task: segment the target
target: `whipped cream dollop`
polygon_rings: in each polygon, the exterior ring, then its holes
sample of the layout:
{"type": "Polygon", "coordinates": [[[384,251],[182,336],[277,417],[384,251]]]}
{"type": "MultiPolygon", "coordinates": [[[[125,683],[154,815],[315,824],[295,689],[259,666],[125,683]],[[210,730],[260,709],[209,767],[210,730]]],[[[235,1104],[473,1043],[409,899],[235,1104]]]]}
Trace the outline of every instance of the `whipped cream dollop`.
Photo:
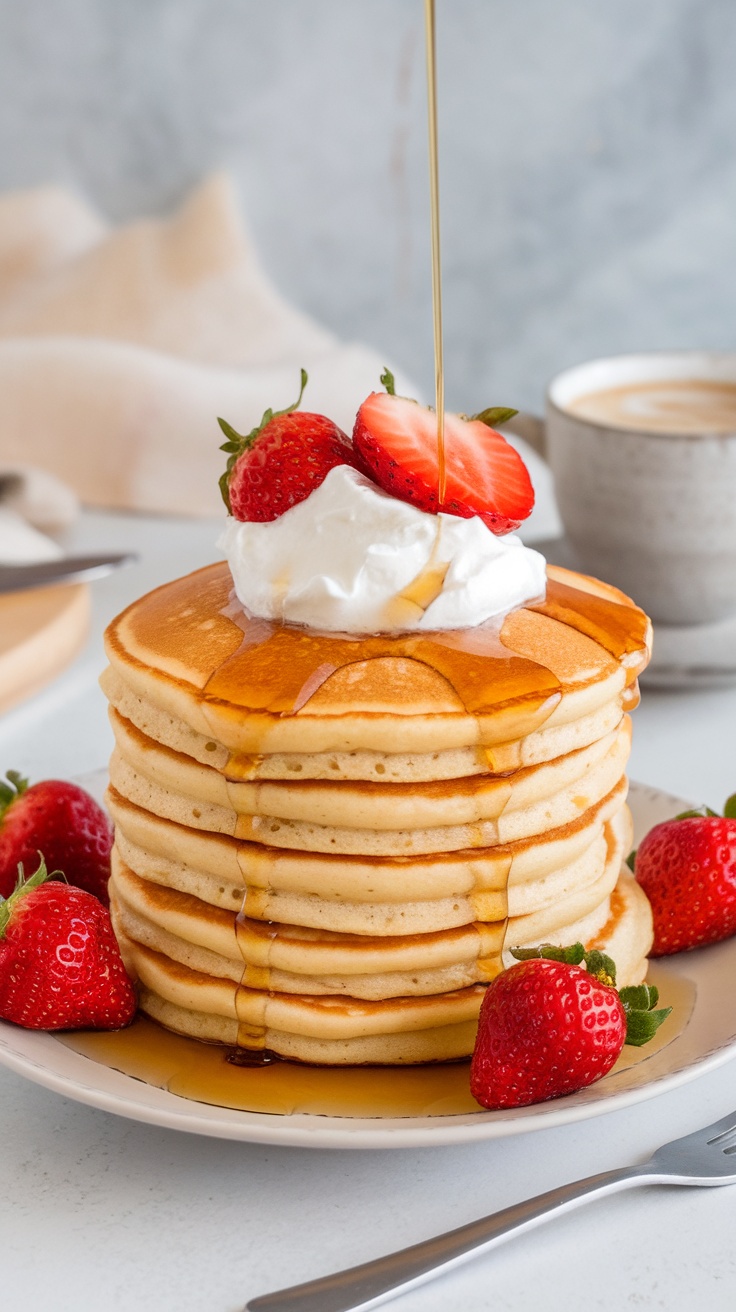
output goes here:
{"type": "Polygon", "coordinates": [[[480,519],[427,513],[386,493],[353,468],[343,464],[332,469],[317,489],[274,521],[245,523],[230,517],[217,544],[227,556],[238,599],[251,614],[323,630],[362,633],[463,628],[473,626],[544,595],[546,585],[545,560],[541,554],[525,546],[516,535],[495,536],[480,519]]]}

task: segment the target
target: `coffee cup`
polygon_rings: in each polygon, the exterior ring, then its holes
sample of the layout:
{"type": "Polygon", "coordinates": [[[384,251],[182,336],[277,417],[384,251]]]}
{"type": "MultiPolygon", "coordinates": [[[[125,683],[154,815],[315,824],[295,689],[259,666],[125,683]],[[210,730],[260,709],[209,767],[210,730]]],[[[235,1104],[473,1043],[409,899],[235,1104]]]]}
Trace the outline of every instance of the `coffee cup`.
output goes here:
{"type": "Polygon", "coordinates": [[[579,365],[558,374],[548,387],[545,425],[524,415],[510,427],[533,444],[550,464],[565,533],[580,568],[617,585],[636,600],[657,622],[681,626],[720,621],[736,614],[736,353],[684,351],[623,355],[579,365]]]}

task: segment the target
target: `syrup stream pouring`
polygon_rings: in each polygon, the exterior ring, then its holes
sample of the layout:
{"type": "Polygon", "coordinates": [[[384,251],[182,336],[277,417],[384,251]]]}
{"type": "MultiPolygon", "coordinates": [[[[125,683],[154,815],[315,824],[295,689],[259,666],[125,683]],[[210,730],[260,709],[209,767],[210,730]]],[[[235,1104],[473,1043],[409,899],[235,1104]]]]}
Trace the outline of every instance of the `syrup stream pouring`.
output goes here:
{"type": "Polygon", "coordinates": [[[438,502],[443,503],[446,493],[446,478],[444,432],[444,378],[443,355],[441,280],[437,120],[435,11],[434,0],[425,0],[425,19],[429,146],[433,319],[438,458],[438,502]]]}
{"type": "Polygon", "coordinates": [[[515,1235],[528,1231],[546,1219],[574,1209],[592,1198],[633,1186],[659,1184],[708,1186],[736,1183],[736,1111],[716,1123],[660,1147],[646,1163],[604,1172],[560,1187],[449,1232],[387,1256],[320,1279],[252,1299],[246,1305],[244,1312],[364,1312],[453,1268],[515,1235]]]}

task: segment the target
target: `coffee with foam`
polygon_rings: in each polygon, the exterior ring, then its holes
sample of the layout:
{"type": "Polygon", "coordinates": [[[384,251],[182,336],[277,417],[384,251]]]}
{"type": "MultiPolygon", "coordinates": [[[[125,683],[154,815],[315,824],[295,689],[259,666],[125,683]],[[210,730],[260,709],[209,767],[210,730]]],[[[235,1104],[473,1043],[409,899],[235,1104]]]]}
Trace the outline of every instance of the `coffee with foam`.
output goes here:
{"type": "Polygon", "coordinates": [[[673,378],[630,383],[585,393],[566,404],[567,411],[581,418],[610,427],[685,435],[736,433],[736,383],[696,378],[677,379],[673,378]]]}

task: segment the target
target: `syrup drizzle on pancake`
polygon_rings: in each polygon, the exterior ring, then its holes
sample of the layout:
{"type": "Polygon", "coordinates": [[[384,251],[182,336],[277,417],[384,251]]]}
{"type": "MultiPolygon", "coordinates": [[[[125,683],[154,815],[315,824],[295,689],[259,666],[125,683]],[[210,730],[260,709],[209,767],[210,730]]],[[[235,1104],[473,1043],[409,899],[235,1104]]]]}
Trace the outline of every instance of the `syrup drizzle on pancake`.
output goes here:
{"type": "MultiPolygon", "coordinates": [[[[522,731],[527,734],[545,722],[561,698],[561,681],[540,661],[520,656],[503,643],[503,626],[493,621],[462,630],[365,636],[319,632],[247,616],[239,602],[233,602],[228,585],[228,598],[219,612],[240,629],[242,636],[238,646],[208,679],[204,691],[205,699],[283,717],[297,714],[332,674],[348,665],[389,656],[412,659],[431,667],[449,682],[469,714],[479,716],[526,704],[531,725],[522,731]]],[[[593,640],[626,669],[630,685],[647,659],[648,620],[638,608],[574,587],[557,577],[549,578],[546,598],[523,608],[544,615],[593,640]]],[[[227,565],[211,566],[229,584],[227,565]]]]}
{"type": "Polygon", "coordinates": [[[591,638],[618,660],[626,669],[636,671],[640,669],[646,648],[648,622],[643,612],[632,606],[579,589],[556,578],[551,578],[548,583],[546,598],[542,603],[531,603],[525,608],[548,616],[591,638]]]}
{"type": "MultiPolygon", "coordinates": [[[[494,746],[518,740],[542,727],[565,696],[582,684],[614,681],[609,694],[630,708],[637,700],[636,676],[647,660],[648,620],[618,592],[564,571],[551,570],[547,596],[498,621],[459,631],[360,636],[323,633],[248,617],[231,595],[231,576],[224,562],[166,586],[135,605],[135,618],[120,617],[109,633],[111,655],[117,649],[145,671],[158,669],[163,680],[186,689],[216,740],[248,743],[247,751],[232,752],[225,766],[218,766],[236,814],[238,780],[251,772],[254,756],[272,749],[267,736],[278,723],[310,724],[300,716],[322,715],[318,702],[310,711],[309,704],[337,671],[398,658],[439,674],[448,689],[442,714],[476,722],[477,742],[488,755],[489,774],[511,789],[511,775],[493,768],[494,746]],[[141,652],[137,657],[128,650],[126,635],[141,652]]],[[[268,933],[268,903],[272,889],[255,884],[244,871],[244,895],[238,937],[244,968],[237,996],[239,1060],[265,1060],[269,996],[273,982],[268,960],[249,951],[248,923],[259,922],[268,933]]],[[[507,925],[509,862],[501,860],[492,894],[479,878],[471,895],[479,926],[507,925]]],[[[484,978],[489,982],[502,967],[501,944],[489,936],[482,958],[484,978]]],[[[453,791],[452,779],[432,785],[440,793],[453,791]]],[[[337,1004],[351,1010],[354,1000],[345,996],[337,1004]]],[[[371,682],[381,687],[380,664],[371,682]]],[[[580,807],[590,801],[582,784],[580,807]]],[[[400,696],[393,714],[402,719],[400,696]]],[[[364,783],[369,792],[387,785],[364,783]]]]}
{"type": "Polygon", "coordinates": [[[346,666],[384,657],[413,659],[427,665],[447,679],[469,714],[486,715],[508,704],[528,703],[530,726],[525,733],[541,725],[561,698],[561,684],[555,675],[537,662],[520,656],[504,645],[500,626],[493,622],[463,630],[364,636],[320,632],[250,617],[230,598],[221,613],[238,626],[243,634],[239,647],[210,677],[204,691],[205,697],[253,711],[263,711],[283,717],[297,714],[332,675],[346,666]]]}
{"type": "MultiPolygon", "coordinates": [[[[254,1016],[254,1007],[258,1007],[259,999],[264,991],[271,991],[271,971],[269,965],[257,965],[248,959],[248,918],[257,908],[253,902],[265,901],[267,891],[246,886],[243,903],[235,923],[237,942],[242,954],[244,964],[243,973],[235,998],[235,1003],[238,1021],[237,1047],[228,1059],[239,1065],[264,1065],[279,1060],[278,1056],[267,1049],[265,1041],[267,1029],[264,1018],[254,1016]]],[[[277,927],[271,927],[271,922],[266,922],[261,928],[271,932],[273,939],[277,934],[277,927]]]]}
{"type": "MultiPolygon", "coordinates": [[[[205,684],[204,699],[231,706],[285,716],[296,715],[332,674],[348,665],[388,656],[409,658],[429,666],[447,679],[469,714],[479,716],[512,707],[518,730],[519,709],[523,707],[524,733],[533,732],[547,720],[562,696],[562,682],[543,663],[518,655],[503,643],[503,625],[493,621],[466,630],[362,636],[321,633],[247,616],[232,593],[220,613],[240,629],[242,636],[237,649],[221,663],[205,684]]],[[[623,695],[627,710],[638,702],[636,677],[647,658],[647,617],[634,606],[575,587],[558,577],[550,577],[545,599],[527,607],[593,640],[625,669],[628,681],[623,695]]],[[[235,998],[239,1022],[236,1062],[264,1063],[274,1059],[267,1051],[264,995],[270,988],[270,968],[248,961],[247,921],[258,916],[268,891],[247,885],[236,928],[244,963],[243,976],[235,998]]],[[[502,970],[503,937],[499,948],[479,963],[488,983],[502,970]]],[[[495,917],[507,924],[509,860],[495,904],[495,917]]],[[[252,756],[232,755],[226,773],[237,778],[252,765],[252,756]]]]}

